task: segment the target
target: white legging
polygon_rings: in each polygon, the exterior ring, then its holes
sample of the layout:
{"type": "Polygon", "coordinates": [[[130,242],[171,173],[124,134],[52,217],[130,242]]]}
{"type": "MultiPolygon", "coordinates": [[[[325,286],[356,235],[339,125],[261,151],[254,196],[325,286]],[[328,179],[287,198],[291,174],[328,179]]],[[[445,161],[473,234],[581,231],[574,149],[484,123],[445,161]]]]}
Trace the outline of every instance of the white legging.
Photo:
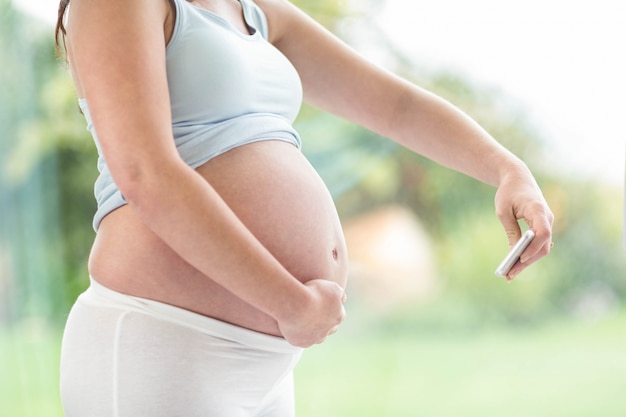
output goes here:
{"type": "Polygon", "coordinates": [[[89,289],[78,298],[69,315],[63,339],[61,362],[61,395],[66,417],[294,417],[293,370],[303,351],[291,345],[283,339],[248,330],[169,305],[126,295],[113,291],[92,280],[89,289]]]}

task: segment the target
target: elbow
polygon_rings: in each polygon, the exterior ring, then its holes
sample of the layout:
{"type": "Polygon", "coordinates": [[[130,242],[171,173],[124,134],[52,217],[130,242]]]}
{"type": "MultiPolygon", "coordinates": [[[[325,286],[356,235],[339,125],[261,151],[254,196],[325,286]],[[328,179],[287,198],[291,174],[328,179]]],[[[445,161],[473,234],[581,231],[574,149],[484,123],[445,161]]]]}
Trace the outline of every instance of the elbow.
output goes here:
{"type": "Polygon", "coordinates": [[[162,178],[165,172],[172,170],[158,166],[152,162],[132,161],[120,166],[110,166],[111,172],[115,183],[129,205],[137,207],[149,207],[155,204],[155,199],[162,195],[163,191],[163,187],[166,187],[166,181],[162,178]]]}
{"type": "Polygon", "coordinates": [[[150,193],[147,193],[149,185],[149,176],[140,170],[136,169],[132,169],[128,170],[124,170],[121,172],[116,172],[113,175],[115,184],[128,204],[133,205],[140,202],[146,198],[150,193]]]}

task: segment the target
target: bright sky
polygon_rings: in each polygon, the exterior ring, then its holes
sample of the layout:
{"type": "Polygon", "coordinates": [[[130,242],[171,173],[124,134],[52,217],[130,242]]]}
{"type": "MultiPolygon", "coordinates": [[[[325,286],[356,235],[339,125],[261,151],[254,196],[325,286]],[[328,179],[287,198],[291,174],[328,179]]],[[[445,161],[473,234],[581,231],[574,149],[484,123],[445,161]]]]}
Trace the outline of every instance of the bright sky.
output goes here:
{"type": "MultiPolygon", "coordinates": [[[[620,185],[624,179],[626,128],[626,56],[624,45],[626,38],[626,2],[622,0],[529,0],[522,2],[502,0],[385,0],[385,6],[378,23],[394,42],[419,64],[434,68],[452,69],[481,84],[499,87],[514,99],[526,104],[534,122],[542,128],[545,136],[551,141],[555,168],[591,175],[620,185]]],[[[57,0],[13,0],[19,7],[49,22],[54,20],[58,4],[57,0]]]]}
{"type": "Polygon", "coordinates": [[[626,37],[626,3],[622,0],[571,1],[561,0],[529,0],[522,2],[498,0],[387,0],[378,23],[396,45],[417,63],[433,69],[442,68],[454,70],[483,85],[500,87],[508,95],[526,105],[534,121],[551,142],[555,168],[597,177],[618,184],[624,182],[624,171],[626,132],[626,54],[624,44],[626,37]]]}

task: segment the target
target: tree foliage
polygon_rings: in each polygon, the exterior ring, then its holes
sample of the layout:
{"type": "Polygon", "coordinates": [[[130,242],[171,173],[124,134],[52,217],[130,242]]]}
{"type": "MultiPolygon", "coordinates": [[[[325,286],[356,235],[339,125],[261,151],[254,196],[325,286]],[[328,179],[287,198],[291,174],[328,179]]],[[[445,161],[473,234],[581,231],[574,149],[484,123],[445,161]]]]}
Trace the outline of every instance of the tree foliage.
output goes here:
{"type": "Polygon", "coordinates": [[[77,291],[66,292],[79,275],[85,275],[85,262],[93,232],[85,228],[94,206],[92,189],[95,171],[93,148],[77,107],[74,93],[65,68],[56,55],[50,27],[22,14],[13,8],[10,1],[0,0],[0,58],[4,64],[0,67],[0,83],[3,87],[0,101],[0,241],[0,299],[4,298],[3,308],[0,312],[0,321],[32,314],[61,314],[66,311],[68,300],[72,299],[77,291]]]}

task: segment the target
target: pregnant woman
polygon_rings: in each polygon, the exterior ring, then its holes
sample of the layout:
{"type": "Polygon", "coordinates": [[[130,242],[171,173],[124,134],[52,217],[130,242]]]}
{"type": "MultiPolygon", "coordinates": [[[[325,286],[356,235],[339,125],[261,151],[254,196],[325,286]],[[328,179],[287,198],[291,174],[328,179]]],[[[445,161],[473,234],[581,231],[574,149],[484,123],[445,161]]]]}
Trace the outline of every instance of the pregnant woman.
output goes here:
{"type": "Polygon", "coordinates": [[[70,0],[61,0],[56,39],[62,37],[80,105],[99,151],[99,177],[95,186],[98,209],[93,222],[97,233],[89,261],[90,288],[78,298],[67,320],[62,349],[61,386],[63,404],[67,417],[209,416],[213,417],[294,416],[292,371],[304,347],[324,341],[344,319],[347,254],[337,213],[326,187],[300,151],[301,140],[292,125],[303,99],[322,109],[358,123],[436,161],[497,187],[496,210],[512,243],[521,235],[517,219],[524,219],[537,235],[508,279],[550,251],[552,215],[528,168],[460,111],[439,98],[367,62],[286,0],[70,0]]]}

